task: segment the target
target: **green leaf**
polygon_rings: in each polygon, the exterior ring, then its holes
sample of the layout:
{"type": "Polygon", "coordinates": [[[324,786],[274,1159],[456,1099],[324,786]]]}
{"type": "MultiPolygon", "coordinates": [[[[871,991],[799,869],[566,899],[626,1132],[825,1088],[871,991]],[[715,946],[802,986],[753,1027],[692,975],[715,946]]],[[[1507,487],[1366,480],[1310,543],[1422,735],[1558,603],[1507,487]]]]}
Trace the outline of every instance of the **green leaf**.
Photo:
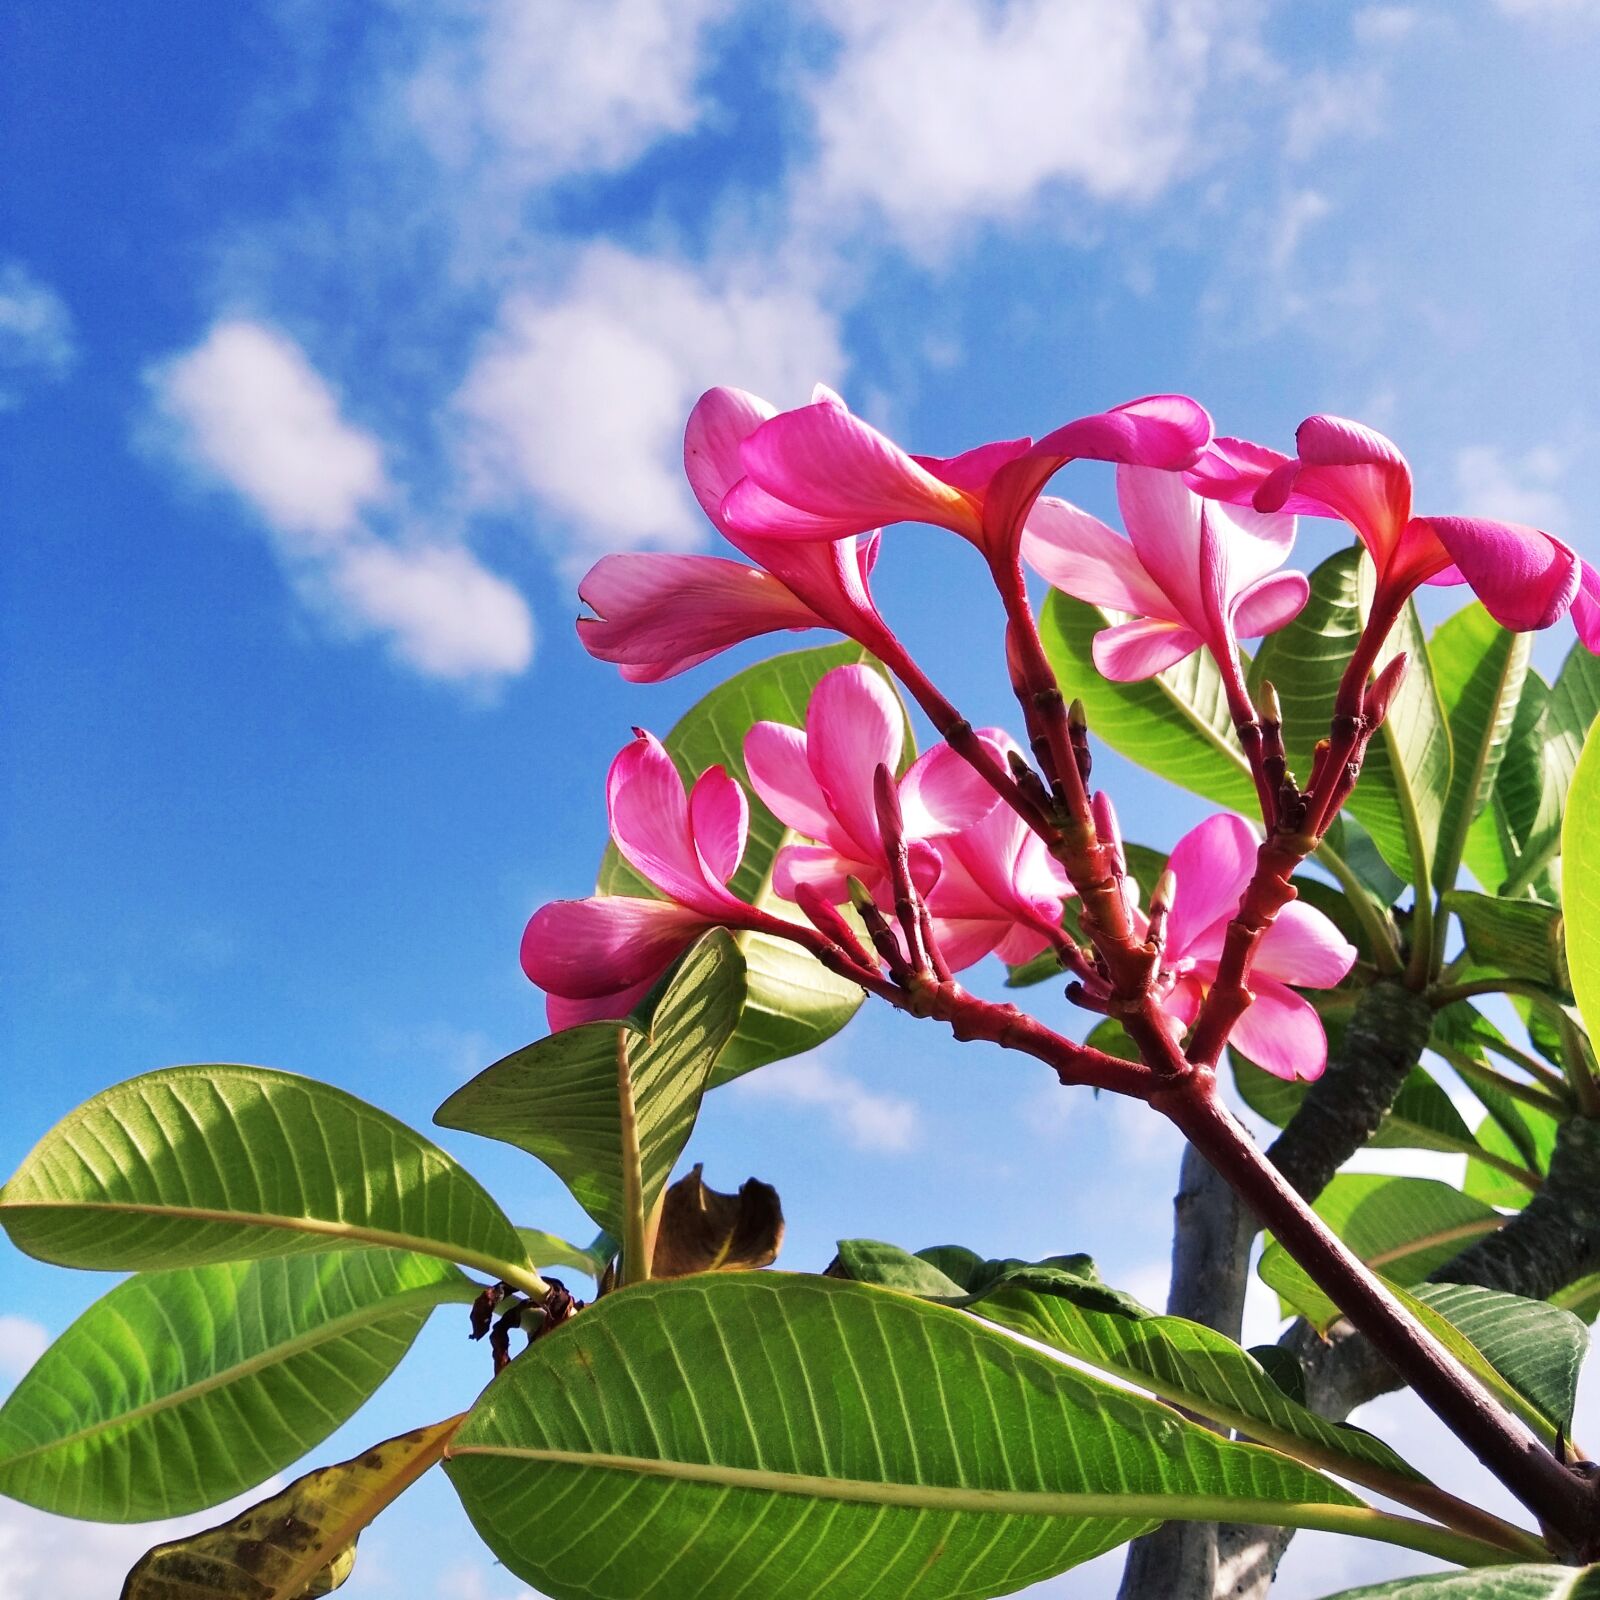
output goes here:
{"type": "Polygon", "coordinates": [[[540,1290],[515,1229],[481,1185],[432,1142],[386,1113],[330,1085],[267,1068],[204,1064],[159,1070],[109,1088],[72,1112],[44,1136],[0,1194],[0,1223],[25,1253],[62,1265],[110,1270],[151,1269],[253,1259],[345,1246],[380,1245],[435,1255],[540,1290]]]}
{"type": "Polygon", "coordinates": [[[1533,635],[1514,633],[1500,626],[1476,601],[1437,627],[1429,644],[1435,678],[1450,731],[1454,760],[1450,789],[1442,812],[1434,884],[1442,890],[1452,888],[1471,824],[1487,805],[1511,734],[1529,663],[1533,635]]]}
{"type": "Polygon", "coordinates": [[[1346,808],[1335,819],[1324,839],[1346,863],[1359,882],[1369,889],[1375,902],[1382,908],[1392,907],[1407,888],[1406,881],[1391,870],[1369,833],[1346,808]]]}
{"type": "Polygon", "coordinates": [[[1600,1600],[1600,1565],[1579,1572],[1570,1567],[1539,1564],[1510,1566],[1431,1574],[1343,1591],[1325,1600],[1600,1600]]]}
{"type": "Polygon", "coordinates": [[[1564,946],[1564,924],[1561,908],[1535,899],[1503,898],[1455,889],[1441,896],[1443,908],[1457,917],[1471,960],[1506,977],[1541,983],[1558,995],[1571,995],[1564,946]]]}
{"type": "Polygon", "coordinates": [[[1558,849],[1562,810],[1571,774],[1571,764],[1562,769],[1560,752],[1553,751],[1548,741],[1550,689],[1535,669],[1528,668],[1489,804],[1469,828],[1464,861],[1485,889],[1504,894],[1514,879],[1523,880],[1518,893],[1526,892],[1558,849]]]}
{"type": "Polygon", "coordinates": [[[1588,1331],[1581,1318],[1549,1303],[1476,1286],[1442,1283],[1417,1284],[1411,1293],[1447,1319],[1477,1347],[1501,1375],[1545,1416],[1570,1436],[1580,1370],[1589,1345],[1588,1331]]]}
{"type": "MultiPolygon", "coordinates": [[[[1060,1351],[1101,1372],[1298,1458],[1405,1500],[1422,1480],[1391,1448],[1366,1433],[1326,1421],[1289,1397],[1253,1356],[1225,1336],[1186,1319],[1155,1314],[1101,1283],[1091,1264],[1082,1258],[1073,1269],[1010,1262],[981,1289],[954,1304],[1060,1351]]],[[[949,1299],[944,1290],[953,1281],[922,1259],[874,1242],[866,1253],[842,1243],[839,1256],[854,1278],[928,1298],[949,1299]]]]}
{"type": "Polygon", "coordinates": [[[519,1226],[517,1230],[532,1261],[541,1268],[563,1267],[573,1269],[597,1279],[617,1252],[620,1240],[603,1230],[587,1247],[582,1247],[542,1230],[519,1226]]]}
{"type": "Polygon", "coordinates": [[[686,1144],[717,1059],[737,1026],[744,989],[744,960],[728,932],[715,929],[699,940],[680,964],[645,1026],[638,1018],[586,1024],[553,1034],[485,1069],[438,1107],[435,1123],[495,1138],[531,1153],[555,1171],[595,1222],[608,1233],[624,1238],[631,1207],[627,1194],[630,1166],[624,1147],[625,1112],[637,1139],[641,1213],[647,1217],[686,1144]]]}
{"type": "Polygon", "coordinates": [[[460,1416],[376,1444],[348,1461],[308,1473],[228,1523],[152,1549],[130,1571],[120,1600],[312,1600],[336,1590],[351,1574],[358,1534],[388,1505],[440,1459],[460,1416]]]}
{"type": "MultiPolygon", "coordinates": [[[[743,753],[744,737],[754,722],[766,720],[802,726],[812,690],[827,672],[841,665],[864,664],[883,670],[862,646],[849,642],[794,652],[763,660],[716,687],[682,716],[662,742],[687,783],[719,763],[745,789],[749,802],[749,832],[744,859],[729,886],[738,897],[783,914],[784,904],[770,888],[773,868],[779,847],[795,838],[762,803],[749,784],[743,753]]],[[[811,1049],[839,1031],[855,1013],[863,997],[861,989],[823,968],[809,953],[786,941],[748,932],[736,936],[747,963],[747,995],[738,1030],[718,1063],[717,1084],[764,1064],[811,1049]]],[[[599,893],[661,898],[623,859],[613,843],[606,848],[597,883],[599,893]]],[[[907,765],[916,751],[908,720],[904,760],[907,765]]]]}
{"type": "Polygon", "coordinates": [[[1532,1175],[1535,1180],[1547,1173],[1560,1124],[1556,1118],[1538,1108],[1505,1094],[1484,1083],[1474,1083],[1473,1090],[1489,1113],[1476,1135],[1481,1150],[1489,1157],[1499,1158],[1499,1163],[1469,1160],[1463,1186],[1465,1193],[1492,1205],[1516,1209],[1528,1204],[1536,1185],[1519,1179],[1503,1170],[1507,1162],[1532,1175]]]}
{"type": "MultiPolygon", "coordinates": [[[[1336,1175],[1315,1203],[1317,1213],[1357,1256],[1392,1282],[1402,1285],[1417,1284],[1473,1241],[1500,1226],[1504,1219],[1493,1209],[1445,1183],[1429,1179],[1348,1173],[1336,1175]]],[[[1281,1245],[1270,1239],[1257,1268],[1262,1279],[1279,1293],[1285,1315],[1300,1314],[1323,1331],[1341,1314],[1281,1245]]]]}
{"type": "MultiPolygon", "coordinates": [[[[1331,1481],[1270,1450],[1223,1440],[1160,1405],[1106,1384],[972,1317],[900,1294],[835,1279],[756,1273],[649,1282],[605,1298],[512,1363],[485,1392],[451,1447],[446,1467],[478,1532],[513,1573],[552,1599],[629,1600],[651,1586],[682,1595],[759,1593],[771,1600],[882,1594],[918,1600],[999,1595],[1041,1580],[1122,1543],[1170,1515],[1348,1527],[1384,1537],[1441,1539],[1440,1531],[1382,1518],[1331,1481]]],[[[1483,1547],[1444,1535],[1463,1554],[1483,1547]]]]}
{"type": "Polygon", "coordinates": [[[1600,1020],[1600,740],[1591,731],[1585,741],[1574,774],[1562,832],[1566,920],[1566,951],[1573,990],[1586,1029],[1592,1036],[1600,1020]]]}
{"type": "Polygon", "coordinates": [[[1581,1278],[1559,1290],[1550,1297],[1549,1303],[1571,1313],[1587,1324],[1593,1324],[1600,1313],[1600,1271],[1581,1278]]]}
{"type": "MultiPolygon", "coordinates": [[[[1432,848],[1452,780],[1449,731],[1430,668],[1426,642],[1412,606],[1408,605],[1377,664],[1380,668],[1400,650],[1408,652],[1408,667],[1380,732],[1369,747],[1361,778],[1346,808],[1366,828],[1388,865],[1407,882],[1428,882],[1432,848]],[[1420,868],[1412,867],[1413,849],[1424,855],[1420,868]]],[[[1278,689],[1291,768],[1305,779],[1316,742],[1327,735],[1339,681],[1362,629],[1364,573],[1360,548],[1349,548],[1327,559],[1311,575],[1311,597],[1295,621],[1265,638],[1248,674],[1252,692],[1266,679],[1278,689]]]]}
{"type": "Polygon", "coordinates": [[[139,1274],[101,1297],[56,1340],[0,1406],[0,1492],[45,1510],[100,1521],[138,1521],[185,1514],[224,1501],[284,1469],[351,1416],[398,1364],[434,1306],[472,1301],[478,1287],[457,1270],[431,1257],[367,1248],[139,1274]]]}
{"type": "Polygon", "coordinates": [[[1112,625],[1103,610],[1053,590],[1045,603],[1040,622],[1041,638],[1065,697],[1084,700],[1091,734],[1124,756],[1176,784],[1229,809],[1251,815],[1257,810],[1254,782],[1234,732],[1221,677],[1208,652],[1198,651],[1168,671],[1138,682],[1120,683],[1103,678],[1093,664],[1092,643],[1095,634],[1112,625]]]}

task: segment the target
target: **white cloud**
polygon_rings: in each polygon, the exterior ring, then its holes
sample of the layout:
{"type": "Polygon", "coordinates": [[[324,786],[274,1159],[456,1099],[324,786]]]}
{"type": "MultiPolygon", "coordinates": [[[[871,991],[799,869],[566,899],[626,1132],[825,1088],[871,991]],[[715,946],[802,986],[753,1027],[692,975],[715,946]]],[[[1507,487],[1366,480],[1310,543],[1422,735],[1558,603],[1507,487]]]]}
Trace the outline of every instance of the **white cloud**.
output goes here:
{"type": "Polygon", "coordinates": [[[661,137],[687,133],[700,121],[704,108],[696,89],[703,63],[707,33],[732,9],[732,0],[539,0],[491,0],[445,7],[442,26],[404,87],[404,101],[419,135],[446,169],[490,169],[497,183],[528,187],[577,173],[618,171],[633,163],[661,137]]]}
{"type": "Polygon", "coordinates": [[[21,402],[26,385],[34,380],[59,381],[70,371],[77,359],[77,342],[72,315],[62,297],[17,260],[0,262],[0,410],[10,409],[21,402]]]}
{"type": "Polygon", "coordinates": [[[190,1516],[165,1521],[130,1525],[97,1524],[55,1516],[0,1498],[0,1600],[58,1600],[61,1595],[105,1596],[149,1548],[226,1521],[281,1488],[281,1480],[276,1478],[232,1501],[190,1516]]]}
{"type": "Polygon", "coordinates": [[[1352,31],[1358,43],[1371,45],[1397,42],[1411,35],[1425,21],[1419,8],[1405,5],[1378,4],[1362,7],[1352,19],[1352,31]]]}
{"type": "Polygon", "coordinates": [[[1327,198],[1317,190],[1293,190],[1283,202],[1273,225],[1267,259],[1272,272],[1282,275],[1290,273],[1307,230],[1327,216],[1333,208],[1327,198]]]}
{"type": "Polygon", "coordinates": [[[1372,138],[1382,126],[1388,81],[1379,68],[1365,66],[1343,71],[1315,71],[1295,82],[1285,129],[1285,151],[1294,160],[1307,160],[1329,144],[1344,139],[1372,138]]]}
{"type": "Polygon", "coordinates": [[[819,1110],[838,1136],[859,1150],[896,1154],[912,1149],[921,1133],[916,1105],[901,1097],[877,1092],[812,1056],[780,1062],[741,1077],[731,1087],[739,1097],[819,1110]]]}
{"type": "Polygon", "coordinates": [[[1533,525],[1559,534],[1574,521],[1570,509],[1559,488],[1567,465],[1562,453],[1550,446],[1538,447],[1515,457],[1494,446],[1480,445],[1459,449],[1455,461],[1456,487],[1461,513],[1533,525]]]}
{"type": "Polygon", "coordinates": [[[1205,0],[1017,0],[1000,7],[983,0],[937,0],[911,7],[888,0],[817,0],[842,41],[836,61],[810,88],[820,150],[814,182],[826,207],[863,201],[877,208],[909,243],[939,245],[961,221],[1020,217],[1048,184],[1068,183],[1098,201],[1148,202],[1195,162],[1198,105],[1222,67],[1223,41],[1236,46],[1248,31],[1239,9],[1205,0]]]}
{"type": "Polygon", "coordinates": [[[1600,0],[1494,0],[1495,8],[1508,17],[1538,20],[1587,20],[1600,19],[1600,0]]]}
{"type": "Polygon", "coordinates": [[[20,1378],[43,1353],[50,1341],[48,1330],[42,1325],[30,1319],[12,1314],[0,1314],[0,1380],[15,1380],[20,1378]]]}
{"type": "Polygon", "coordinates": [[[157,369],[152,376],[159,408],[176,425],[190,460],[240,493],[279,534],[310,540],[337,539],[357,529],[364,509],[393,495],[378,439],[343,419],[338,398],[292,339],[259,323],[237,319],[218,322],[197,347],[157,369]]]}
{"type": "Polygon", "coordinates": [[[659,256],[641,256],[599,243],[581,254],[564,288],[553,293],[516,292],[507,297],[454,401],[463,424],[462,459],[483,504],[529,495],[575,537],[580,562],[603,550],[648,544],[679,548],[703,541],[707,527],[684,482],[681,459],[682,426],[697,395],[714,383],[735,383],[784,404],[803,403],[817,380],[836,382],[844,364],[837,324],[808,287],[784,283],[771,263],[715,262],[700,270],[659,256]]]}
{"type": "Polygon", "coordinates": [[[462,545],[423,538],[398,543],[379,537],[370,524],[374,515],[392,508],[400,498],[376,436],[346,420],[337,396],[293,339],[256,321],[220,321],[195,348],[152,369],[148,380],[170,449],[200,477],[229,488],[247,504],[272,536],[274,548],[299,594],[339,630],[355,637],[379,636],[397,659],[424,676],[454,681],[490,681],[522,671],[533,656],[534,628],[525,600],[510,583],[487,570],[462,545]]]}

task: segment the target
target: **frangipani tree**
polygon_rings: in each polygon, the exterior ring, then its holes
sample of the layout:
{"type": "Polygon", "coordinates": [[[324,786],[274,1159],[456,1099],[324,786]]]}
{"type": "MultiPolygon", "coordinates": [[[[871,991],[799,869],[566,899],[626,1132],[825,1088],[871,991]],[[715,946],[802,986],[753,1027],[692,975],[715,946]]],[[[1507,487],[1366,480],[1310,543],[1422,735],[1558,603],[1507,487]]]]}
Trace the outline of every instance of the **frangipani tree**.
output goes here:
{"type": "Polygon", "coordinates": [[[556,1172],[597,1225],[586,1246],[516,1224],[468,1173],[424,1136],[333,1087],[260,1067],[171,1067],[112,1087],[51,1129],[0,1194],[0,1219],[18,1248],[61,1265],[132,1273],[63,1334],[0,1408],[0,1492],[67,1515],[134,1521],[215,1505],[292,1464],[362,1404],[437,1306],[458,1302],[492,1350],[493,1381],[452,1415],[301,1478],[238,1520],[144,1558],[124,1597],[322,1595],[345,1579],[362,1526],[440,1460],[493,1555],[548,1596],[973,1596],[1007,1594],[1132,1540],[1128,1595],[1259,1594],[1295,1528],[1327,1529],[1423,1552],[1477,1575],[1396,1583],[1392,1595],[1562,1596],[1599,1583],[1600,1477],[1571,1440],[1575,1375],[1600,1294],[1600,1090],[1586,1022],[1600,1006],[1600,760],[1577,754],[1600,703],[1595,574],[1550,533],[1476,518],[1411,516],[1411,472],[1388,439],[1340,418],[1310,418],[1292,456],[1214,433],[1198,403],[1160,395],[946,459],[909,455],[826,391],[789,413],[736,390],[712,390],[688,419],[685,469],[710,520],[741,556],[610,555],[583,580],[585,646],[643,684],[702,665],[735,642],[789,629],[844,636],[753,665],[711,692],[664,738],[636,728],[607,780],[610,841],[596,895],[534,912],[521,964],[546,995],[551,1032],[452,1094],[435,1121],[517,1145],[556,1172]],[[1103,1284],[1086,1256],[987,1261],[962,1248],[845,1240],[825,1274],[779,1273],[780,1197],[757,1177],[725,1195],[679,1167],[707,1092],[836,1033],[864,999],[1034,1060],[1063,1087],[1127,1095],[1189,1140],[1168,1315],[1103,1284]],[[917,521],[968,540],[999,595],[1019,729],[974,728],[904,647],[869,589],[883,527],[917,521]],[[1408,1384],[1524,1508],[1509,1520],[1432,1481],[1386,1441],[1339,1425],[1349,1407],[1397,1382],[1408,1384]],[[1181,839],[1132,844],[1091,779],[1096,738],[1220,807],[1181,839]],[[1366,1142],[1464,1153],[1465,1184],[1340,1173],[1366,1142]],[[1258,1267],[1296,1321],[1280,1346],[1249,1353],[1236,1342],[1254,1240],[1267,1232],[1258,1267]],[[1114,466],[1126,536],[1044,490],[1071,461],[1114,466]],[[995,976],[1013,988],[1057,980],[1091,1023],[1081,1040],[990,994],[995,976]],[[1306,575],[1289,565],[1299,516],[1341,520],[1358,541],[1306,575]],[[1572,615],[1583,640],[1553,685],[1529,668],[1529,634],[1572,615]],[[1411,599],[1419,584],[1468,585],[1477,598],[1427,637],[1411,599]],[[1281,1135],[1264,1151],[1225,1103],[1227,1078],[1281,1135]],[[1513,1041],[1473,1002],[1508,996],[1527,1035],[1513,1041]],[[1472,1130],[1434,1071],[1451,1070],[1485,1110],[1472,1130]],[[919,756],[901,691],[937,735],[919,756]],[[555,1273],[598,1280],[586,1306],[555,1273]],[[1025,569],[1055,586],[1037,614],[1025,569]]]}

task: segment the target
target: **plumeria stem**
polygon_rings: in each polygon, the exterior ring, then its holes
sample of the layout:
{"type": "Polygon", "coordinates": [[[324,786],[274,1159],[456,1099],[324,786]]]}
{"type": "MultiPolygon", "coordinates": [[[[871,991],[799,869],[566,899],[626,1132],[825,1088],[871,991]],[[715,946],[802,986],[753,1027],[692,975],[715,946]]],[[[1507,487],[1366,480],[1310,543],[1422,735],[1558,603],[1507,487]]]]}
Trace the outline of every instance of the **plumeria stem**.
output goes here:
{"type": "Polygon", "coordinates": [[[1447,1061],[1461,1077],[1471,1083],[1481,1083],[1495,1091],[1520,1100],[1561,1121],[1572,1115],[1570,1101],[1502,1073],[1467,1053],[1440,1041],[1435,1041],[1429,1046],[1447,1061]]]}
{"type": "Polygon", "coordinates": [[[1220,1099],[1214,1074],[1200,1070],[1179,1085],[1158,1087],[1150,1096],[1151,1105],[1164,1113],[1241,1196],[1263,1224],[1450,1429],[1556,1537],[1564,1553],[1588,1561],[1600,1553],[1600,1484],[1564,1466],[1439,1346],[1358,1258],[1338,1239],[1262,1153],[1220,1099]]]}

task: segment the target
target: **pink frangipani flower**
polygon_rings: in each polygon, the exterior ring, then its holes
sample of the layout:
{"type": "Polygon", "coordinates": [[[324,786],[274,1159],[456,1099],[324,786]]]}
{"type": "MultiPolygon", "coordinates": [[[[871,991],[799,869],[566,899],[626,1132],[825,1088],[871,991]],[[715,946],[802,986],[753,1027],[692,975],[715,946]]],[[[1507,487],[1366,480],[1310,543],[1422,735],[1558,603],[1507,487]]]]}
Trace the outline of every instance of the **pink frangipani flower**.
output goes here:
{"type": "Polygon", "coordinates": [[[820,388],[813,404],[774,416],[747,437],[740,452],[746,476],[730,488],[721,510],[727,525],[748,535],[803,541],[834,538],[899,521],[923,522],[948,529],[973,542],[992,562],[1011,561],[1023,526],[1048,479],[1071,459],[1088,458],[1180,469],[1193,463],[1210,437],[1210,418],[1195,402],[1182,396],[1153,396],[1069,423],[1036,442],[1026,438],[987,444],[950,458],[911,455],[855,415],[830,391],[820,388]]]}
{"type": "MultiPolygon", "coordinates": [[[[1008,806],[997,805],[981,818],[958,831],[933,839],[941,868],[927,901],[939,950],[951,971],[962,971],[993,951],[1010,966],[1025,962],[1046,948],[1061,925],[1063,902],[1073,891],[1063,868],[1051,857],[1042,840],[1008,806]]],[[[1015,744],[1001,729],[982,729],[978,735],[1004,765],[1015,744]]]]}
{"type": "Polygon", "coordinates": [[[1304,606],[1310,587],[1301,573],[1280,570],[1294,539],[1295,519],[1204,500],[1176,473],[1123,465],[1117,472],[1118,497],[1128,539],[1086,513],[1060,501],[1040,500],[1023,536],[1022,554],[1029,565],[1055,587],[1082,600],[1132,615],[1132,619],[1098,633],[1093,646],[1095,665],[1109,680],[1130,681],[1151,677],[1204,646],[1216,658],[1230,689],[1240,689],[1237,639],[1264,635],[1288,624],[1304,606]]]}
{"type": "Polygon", "coordinates": [[[1353,527],[1378,568],[1373,613],[1392,617],[1419,585],[1468,583],[1494,618],[1513,631],[1545,629],[1568,612],[1580,585],[1580,561],[1566,544],[1540,529],[1483,518],[1412,516],[1412,473],[1394,442],[1374,430],[1337,416],[1317,415],[1305,420],[1296,432],[1297,457],[1290,458],[1244,441],[1218,439],[1189,475],[1190,484],[1202,495],[1263,510],[1337,517],[1353,527]]]}
{"type": "Polygon", "coordinates": [[[581,581],[578,594],[596,615],[578,620],[579,637],[592,656],[618,664],[625,679],[638,682],[658,681],[686,670],[743,640],[778,630],[832,629],[882,654],[892,636],[872,601],[867,582],[877,552],[876,533],[810,543],[765,539],[734,531],[719,510],[729,488],[743,476],[740,443],[776,412],[770,404],[738,389],[716,388],[702,396],[688,419],[684,445],[685,471],[699,503],[722,534],[756,565],[749,566],[717,556],[641,553],[604,556],[581,581]]]}
{"type": "MultiPolygon", "coordinates": [[[[770,810],[786,825],[816,844],[788,844],[778,853],[773,880],[777,894],[793,900],[798,884],[808,883],[835,905],[849,899],[847,878],[857,876],[876,897],[888,888],[888,867],[875,804],[874,779],[880,765],[897,772],[904,745],[904,716],[899,702],[878,673],[861,665],[830,670],[818,683],[807,706],[804,730],[768,720],[754,724],[746,736],[744,754],[751,785],[770,810]]],[[[924,753],[898,783],[913,880],[924,893],[938,877],[939,858],[929,840],[975,822],[997,804],[995,793],[952,750],[941,744],[924,753]]]]}
{"type": "MultiPolygon", "coordinates": [[[[1319,1078],[1326,1064],[1326,1034],[1314,1007],[1288,985],[1325,989],[1340,982],[1353,964],[1357,952],[1326,916],[1298,900],[1285,906],[1259,943],[1248,982],[1254,999],[1232,1031],[1231,1040],[1244,1055],[1270,1073],[1289,1080],[1319,1078]]],[[[1207,990],[1216,977],[1226,929],[1255,870],[1258,839],[1249,824],[1236,815],[1221,814],[1208,819],[1179,840],[1168,861],[1176,882],[1161,962],[1160,982],[1171,984],[1163,1008],[1185,1026],[1194,1020],[1207,990]]]]}
{"type": "Polygon", "coordinates": [[[714,926],[775,931],[783,924],[739,899],[726,886],[743,859],[748,829],[748,804],[743,790],[720,765],[704,771],[688,794],[669,755],[653,735],[637,729],[635,738],[613,761],[606,788],[611,835],[628,863],[666,898],[658,900],[626,896],[601,896],[549,903],[532,916],[522,938],[521,961],[528,978],[546,991],[549,1020],[553,1028],[624,1016],[670,965],[705,930],[714,926]]]}

